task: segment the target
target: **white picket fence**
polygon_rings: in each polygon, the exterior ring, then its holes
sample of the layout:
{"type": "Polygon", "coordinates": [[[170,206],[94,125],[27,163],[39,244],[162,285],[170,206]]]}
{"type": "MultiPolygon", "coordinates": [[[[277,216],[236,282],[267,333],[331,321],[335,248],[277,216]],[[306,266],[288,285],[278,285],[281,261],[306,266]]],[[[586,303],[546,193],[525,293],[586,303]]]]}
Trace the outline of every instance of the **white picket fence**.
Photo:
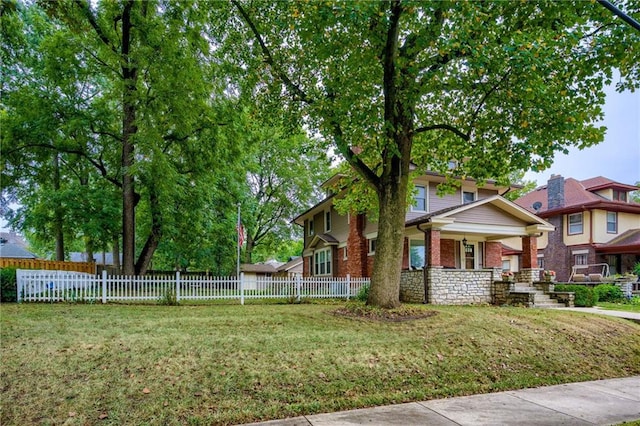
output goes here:
{"type": "Polygon", "coordinates": [[[174,297],[176,301],[197,300],[238,299],[242,305],[246,299],[285,298],[300,300],[304,298],[350,298],[355,296],[361,288],[369,283],[369,278],[309,277],[260,277],[247,280],[244,275],[224,277],[182,277],[179,272],[172,276],[109,276],[104,270],[102,276],[62,271],[28,270],[17,270],[18,302],[46,302],[79,301],[106,303],[110,301],[159,301],[174,297]]]}

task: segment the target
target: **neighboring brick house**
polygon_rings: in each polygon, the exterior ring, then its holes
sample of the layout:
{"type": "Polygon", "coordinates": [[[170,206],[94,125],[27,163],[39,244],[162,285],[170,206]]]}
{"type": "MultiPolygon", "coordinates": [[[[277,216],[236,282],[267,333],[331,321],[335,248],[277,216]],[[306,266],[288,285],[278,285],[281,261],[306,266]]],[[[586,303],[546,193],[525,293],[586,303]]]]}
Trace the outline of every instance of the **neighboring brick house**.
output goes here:
{"type": "MultiPolygon", "coordinates": [[[[474,180],[466,179],[455,193],[442,196],[437,196],[437,186],[445,180],[443,176],[428,172],[414,180],[416,191],[413,203],[406,214],[404,248],[402,268],[408,270],[448,269],[462,271],[492,271],[491,279],[496,279],[502,268],[502,250],[501,239],[511,237],[522,237],[524,246],[530,248],[528,262],[523,263],[523,269],[536,269],[536,240],[538,236],[553,229],[550,224],[499,195],[509,188],[499,186],[490,181],[480,189],[474,180]]],[[[362,214],[341,215],[333,208],[334,200],[341,194],[330,194],[322,201],[295,218],[294,222],[304,228],[303,276],[339,276],[364,277],[371,276],[375,254],[377,234],[377,224],[362,214]]],[[[326,188],[333,186],[339,178],[339,174],[322,185],[326,188]]],[[[428,299],[430,279],[426,273],[424,295],[428,299]]]]}
{"type": "MultiPolygon", "coordinates": [[[[522,197],[514,202],[554,225],[556,230],[548,234],[548,241],[542,240],[538,246],[538,259],[544,269],[555,270],[559,281],[568,281],[573,265],[597,264],[604,263],[609,265],[611,275],[630,272],[636,262],[640,261],[640,204],[629,201],[629,192],[639,189],[635,186],[614,181],[601,176],[581,181],[556,175],[552,175],[547,184],[522,197]]],[[[598,273],[602,269],[598,267],[591,270],[580,271],[587,273],[598,273]]]]}

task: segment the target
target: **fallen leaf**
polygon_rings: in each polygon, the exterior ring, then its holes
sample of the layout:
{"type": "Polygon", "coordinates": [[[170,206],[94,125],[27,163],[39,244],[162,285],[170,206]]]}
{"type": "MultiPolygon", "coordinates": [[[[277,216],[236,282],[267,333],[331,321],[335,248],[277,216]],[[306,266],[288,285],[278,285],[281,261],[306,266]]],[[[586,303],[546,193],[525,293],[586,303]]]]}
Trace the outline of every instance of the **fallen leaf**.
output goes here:
{"type": "Polygon", "coordinates": [[[142,391],[144,394],[149,394],[151,392],[150,389],[145,387],[142,391]]]}
{"type": "Polygon", "coordinates": [[[444,360],[444,356],[438,353],[437,356],[437,357],[439,361],[443,361],[444,360]]]}
{"type": "Polygon", "coordinates": [[[324,373],[320,373],[319,372],[318,377],[322,379],[326,379],[326,375],[324,373]]]}
{"type": "Polygon", "coordinates": [[[108,414],[106,413],[102,413],[99,415],[99,419],[101,420],[105,420],[104,419],[108,418],[108,414]]]}
{"type": "Polygon", "coordinates": [[[164,401],[163,406],[166,407],[169,405],[168,401],[164,401]]]}
{"type": "Polygon", "coordinates": [[[78,414],[75,412],[70,412],[68,413],[69,417],[74,417],[78,414]]]}
{"type": "Polygon", "coordinates": [[[221,376],[225,376],[226,374],[225,370],[224,372],[223,370],[220,374],[221,376]]]}
{"type": "Polygon", "coordinates": [[[195,396],[199,397],[202,396],[202,392],[195,392],[194,395],[195,396]]]}

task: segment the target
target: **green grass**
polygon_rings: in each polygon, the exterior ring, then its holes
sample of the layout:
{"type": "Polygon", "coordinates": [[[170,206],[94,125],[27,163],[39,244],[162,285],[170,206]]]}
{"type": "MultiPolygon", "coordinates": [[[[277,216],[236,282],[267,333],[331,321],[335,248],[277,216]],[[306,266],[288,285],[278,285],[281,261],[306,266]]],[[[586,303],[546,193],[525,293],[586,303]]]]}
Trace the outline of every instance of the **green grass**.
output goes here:
{"type": "Polygon", "coordinates": [[[341,317],[332,314],[340,305],[322,304],[290,305],[211,305],[189,306],[30,304],[0,306],[0,348],[2,393],[0,419],[1,425],[46,424],[190,424],[231,424],[387,404],[640,374],[640,325],[624,320],[566,311],[487,307],[422,307],[438,313],[425,319],[400,322],[382,322],[341,317]]]}
{"type": "Polygon", "coordinates": [[[603,309],[623,311],[640,313],[640,303],[634,303],[636,304],[627,303],[599,302],[598,301],[597,306],[603,309]]]}

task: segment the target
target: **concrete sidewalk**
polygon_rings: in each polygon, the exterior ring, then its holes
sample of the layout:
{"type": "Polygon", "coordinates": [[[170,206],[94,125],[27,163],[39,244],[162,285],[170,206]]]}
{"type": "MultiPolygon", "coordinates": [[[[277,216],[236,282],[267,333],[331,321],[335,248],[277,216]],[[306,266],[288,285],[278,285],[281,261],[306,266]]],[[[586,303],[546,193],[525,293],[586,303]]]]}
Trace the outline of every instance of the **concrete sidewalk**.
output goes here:
{"type": "Polygon", "coordinates": [[[252,424],[264,426],[337,426],[360,425],[441,425],[445,426],[460,425],[516,425],[520,426],[541,425],[608,425],[640,420],[640,376],[626,378],[585,382],[537,388],[411,403],[332,413],[312,415],[252,424]]]}
{"type": "Polygon", "coordinates": [[[635,322],[640,323],[640,313],[623,311],[608,310],[600,308],[596,306],[595,307],[585,308],[586,307],[563,308],[559,308],[557,309],[588,313],[604,315],[627,319],[635,322]]]}

